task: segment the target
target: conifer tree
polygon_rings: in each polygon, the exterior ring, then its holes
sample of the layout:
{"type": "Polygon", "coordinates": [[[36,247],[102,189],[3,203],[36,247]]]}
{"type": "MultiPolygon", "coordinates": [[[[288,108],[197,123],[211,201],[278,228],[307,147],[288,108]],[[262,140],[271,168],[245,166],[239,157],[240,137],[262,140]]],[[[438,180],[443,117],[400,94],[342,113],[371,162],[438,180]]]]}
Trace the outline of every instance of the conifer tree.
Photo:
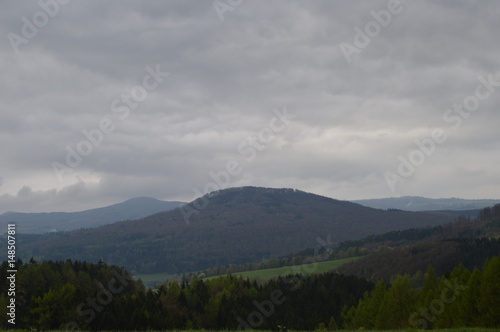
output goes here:
{"type": "Polygon", "coordinates": [[[380,329],[397,329],[409,327],[409,317],[415,310],[415,304],[417,297],[416,291],[412,289],[407,276],[399,276],[392,284],[389,290],[385,295],[382,301],[375,323],[375,328],[380,329]]]}
{"type": "Polygon", "coordinates": [[[491,259],[484,268],[480,290],[481,300],[480,299],[481,325],[485,327],[496,327],[500,326],[500,257],[498,256],[491,259]]]}
{"type": "Polygon", "coordinates": [[[50,290],[41,297],[36,298],[35,301],[36,307],[32,309],[32,313],[37,317],[37,326],[43,329],[58,329],[65,326],[69,322],[77,319],[76,312],[76,288],[68,282],[67,284],[56,290],[50,290]]]}
{"type": "Polygon", "coordinates": [[[481,315],[480,308],[480,297],[481,295],[479,291],[477,291],[481,289],[481,283],[482,275],[481,271],[477,268],[475,268],[468,280],[466,287],[462,296],[459,301],[459,312],[460,319],[457,323],[461,326],[470,326],[468,327],[477,326],[478,321],[481,315]]]}
{"type": "Polygon", "coordinates": [[[332,316],[329,321],[328,326],[328,331],[335,331],[339,329],[339,327],[334,317],[332,316]]]}

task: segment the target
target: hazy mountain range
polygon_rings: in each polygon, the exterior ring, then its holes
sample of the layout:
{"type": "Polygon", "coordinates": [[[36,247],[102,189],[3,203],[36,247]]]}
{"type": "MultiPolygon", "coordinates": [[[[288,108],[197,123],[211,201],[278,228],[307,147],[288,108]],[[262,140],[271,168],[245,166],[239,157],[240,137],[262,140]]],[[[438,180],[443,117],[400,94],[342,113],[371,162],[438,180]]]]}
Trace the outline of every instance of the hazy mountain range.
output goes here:
{"type": "Polygon", "coordinates": [[[137,197],[124,202],[105,207],[76,212],[25,213],[13,212],[6,212],[0,216],[0,226],[2,230],[6,230],[7,223],[15,223],[18,233],[43,233],[59,231],[68,231],[83,228],[90,228],[125,220],[142,218],[158,212],[166,211],[186,204],[181,202],[172,202],[162,201],[148,197],[137,197]]]}
{"type": "MultiPolygon", "coordinates": [[[[0,215],[0,228],[5,230],[8,223],[17,223],[17,232],[37,234],[60,231],[69,231],[84,228],[92,228],[120,221],[144,218],[150,215],[180,207],[187,203],[175,201],[163,201],[149,197],[136,197],[115,205],[76,212],[53,212],[31,213],[9,212],[0,215]]],[[[500,200],[487,199],[475,200],[470,200],[455,198],[434,199],[414,196],[405,196],[405,197],[357,200],[351,201],[367,207],[386,210],[391,209],[396,209],[408,211],[440,211],[452,214],[476,217],[482,208],[500,203],[500,200]]]]}
{"type": "Polygon", "coordinates": [[[416,196],[406,196],[402,197],[375,199],[354,200],[353,202],[366,206],[379,209],[397,209],[409,211],[421,211],[454,210],[458,211],[475,210],[478,212],[483,208],[500,203],[500,199],[471,199],[449,198],[434,199],[416,196]]]}
{"type": "Polygon", "coordinates": [[[219,265],[244,263],[288,254],[316,246],[320,237],[324,240],[328,236],[333,243],[391,231],[418,227],[438,225],[452,222],[456,217],[446,213],[425,212],[384,211],[292,189],[277,189],[246,187],[227,189],[202,197],[181,208],[159,213],[142,219],[119,222],[95,228],[55,234],[23,236],[23,243],[19,245],[21,257],[58,260],[68,258],[91,261],[102,259],[107,262],[123,266],[132,271],[145,273],[160,272],[170,272],[175,273],[193,271],[219,265]],[[186,211],[197,211],[190,216],[189,224],[185,222],[186,211]]]}

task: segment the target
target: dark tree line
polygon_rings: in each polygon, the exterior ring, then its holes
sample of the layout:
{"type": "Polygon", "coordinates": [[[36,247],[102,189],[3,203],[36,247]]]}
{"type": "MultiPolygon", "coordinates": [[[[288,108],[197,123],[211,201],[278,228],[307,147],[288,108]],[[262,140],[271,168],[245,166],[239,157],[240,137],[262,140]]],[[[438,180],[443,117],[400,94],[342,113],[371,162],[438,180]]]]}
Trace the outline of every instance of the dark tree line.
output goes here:
{"type": "MultiPolygon", "coordinates": [[[[276,330],[279,325],[295,330],[332,329],[342,328],[349,329],[365,328],[390,329],[413,327],[421,328],[484,327],[500,327],[500,257],[496,256],[486,263],[482,270],[476,268],[472,272],[462,265],[440,277],[430,268],[424,276],[421,272],[413,277],[399,276],[391,283],[381,281],[375,285],[365,279],[333,273],[306,276],[292,275],[277,278],[264,283],[232,276],[203,280],[195,278],[189,282],[171,282],[153,290],[144,288],[141,281],[135,281],[125,269],[100,262],[96,264],[69,260],[58,262],[46,261],[39,263],[32,261],[26,264],[19,261],[16,279],[16,329],[122,330],[209,329],[255,329],[276,330]]],[[[6,307],[9,300],[7,296],[8,284],[3,281],[0,291],[0,306],[6,307]]],[[[0,279],[7,280],[7,263],[1,265],[0,279]]],[[[13,328],[7,323],[8,316],[3,316],[0,321],[0,328],[13,328]]]]}
{"type": "MultiPolygon", "coordinates": [[[[0,319],[0,328],[35,328],[44,329],[65,328],[65,324],[74,323],[83,327],[92,314],[98,313],[101,306],[98,302],[95,308],[88,304],[88,299],[105,302],[112,298],[124,298],[145,292],[142,283],[135,281],[125,269],[100,262],[96,264],[69,260],[57,262],[49,261],[38,263],[31,259],[27,265],[18,259],[15,277],[15,289],[14,293],[9,292],[10,285],[7,278],[10,274],[7,262],[3,262],[0,268],[0,277],[2,281],[0,288],[0,306],[4,308],[9,304],[11,298],[15,298],[15,326],[8,323],[9,315],[3,315],[0,319]]],[[[97,315],[91,319],[98,322],[97,315]]]]}
{"type": "MultiPolygon", "coordinates": [[[[362,295],[373,288],[373,284],[363,279],[331,273],[311,276],[292,275],[278,278],[262,284],[257,282],[231,276],[205,280],[194,279],[190,282],[173,282],[161,285],[157,290],[144,289],[141,281],[136,281],[122,268],[101,263],[95,264],[71,260],[55,262],[49,261],[38,263],[33,260],[26,264],[18,262],[16,297],[16,329],[26,329],[35,328],[41,330],[65,329],[70,330],[157,330],[195,328],[200,329],[276,329],[276,325],[284,325],[292,329],[309,330],[315,329],[320,323],[336,326],[341,323],[342,307],[355,305],[362,295]]],[[[0,296],[0,306],[6,306],[9,299],[7,295],[8,284],[3,281],[0,296]]],[[[8,316],[2,316],[0,323],[0,328],[13,328],[7,323],[8,316]]],[[[1,265],[1,279],[6,280],[7,263],[1,265]]]]}

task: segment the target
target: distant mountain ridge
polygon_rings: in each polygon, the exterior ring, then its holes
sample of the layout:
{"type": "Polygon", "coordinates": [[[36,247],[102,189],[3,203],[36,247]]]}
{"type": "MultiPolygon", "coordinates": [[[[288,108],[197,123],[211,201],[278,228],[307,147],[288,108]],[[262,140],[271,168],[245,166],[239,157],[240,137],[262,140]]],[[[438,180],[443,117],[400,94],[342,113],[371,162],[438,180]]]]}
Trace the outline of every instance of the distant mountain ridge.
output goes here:
{"type": "Polygon", "coordinates": [[[149,197],[136,197],[120,203],[105,207],[76,212],[25,213],[9,212],[0,215],[0,228],[6,230],[7,223],[16,223],[17,232],[22,233],[30,233],[37,234],[58,231],[69,231],[84,228],[89,228],[96,227],[119,221],[126,220],[143,218],[156,213],[171,210],[185,204],[185,203],[173,201],[172,202],[159,200],[149,197]]]}
{"type": "Polygon", "coordinates": [[[352,202],[360,204],[364,206],[380,209],[398,209],[408,211],[448,211],[453,210],[457,211],[470,210],[477,210],[477,212],[486,207],[500,203],[500,199],[471,199],[449,198],[434,199],[417,196],[405,196],[401,197],[397,197],[377,199],[373,199],[353,200],[352,202]]]}
{"type": "Polygon", "coordinates": [[[121,265],[136,273],[152,273],[159,272],[180,273],[201,270],[209,267],[250,262],[285,255],[316,246],[319,237],[330,236],[331,241],[338,242],[396,230],[444,224],[452,221],[456,218],[449,214],[426,212],[384,211],[365,207],[355,203],[339,200],[291,189],[275,189],[250,187],[228,189],[209,194],[181,208],[159,213],[142,219],[119,222],[92,229],[38,236],[25,236],[20,247],[22,257],[27,258],[60,260],[68,258],[91,261],[102,259],[111,264],[121,265]],[[188,225],[181,209],[194,209],[205,206],[192,216],[188,225]],[[210,202],[200,205],[200,200],[210,202]]]}

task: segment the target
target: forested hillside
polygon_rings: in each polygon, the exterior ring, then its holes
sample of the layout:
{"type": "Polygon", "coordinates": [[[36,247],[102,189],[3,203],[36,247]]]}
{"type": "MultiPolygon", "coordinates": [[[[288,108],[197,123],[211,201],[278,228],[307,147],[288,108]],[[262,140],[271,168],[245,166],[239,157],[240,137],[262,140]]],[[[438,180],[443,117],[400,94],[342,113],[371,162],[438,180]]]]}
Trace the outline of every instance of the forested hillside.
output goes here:
{"type": "MultiPolygon", "coordinates": [[[[321,259],[355,252],[354,243],[361,244],[357,248],[371,254],[351,264],[358,275],[365,274],[373,279],[382,279],[375,284],[362,276],[348,275],[349,269],[343,269],[343,274],[337,273],[280,275],[266,282],[227,276],[205,280],[193,277],[159,285],[157,289],[145,289],[141,281],[135,281],[124,268],[109,265],[103,262],[91,263],[70,260],[17,262],[16,287],[16,328],[84,330],[219,329],[276,329],[278,325],[296,330],[333,329],[395,329],[408,328],[499,327],[500,297],[500,241],[497,237],[500,224],[500,205],[481,210],[480,220],[469,220],[437,227],[394,232],[309,250],[321,259]],[[456,239],[443,239],[449,235],[457,235],[456,239]],[[390,271],[387,275],[380,275],[381,270],[390,271]],[[355,265],[359,261],[366,261],[361,265],[355,265]]],[[[5,261],[1,267],[0,306],[8,306],[8,266],[5,261]]],[[[0,328],[6,328],[9,315],[0,318],[0,328]]],[[[308,256],[307,251],[294,258],[308,256]]]]}
{"type": "Polygon", "coordinates": [[[421,271],[425,271],[427,267],[432,266],[436,271],[440,275],[452,270],[456,266],[461,263],[469,269],[473,269],[482,265],[485,260],[494,256],[500,254],[500,239],[492,239],[483,238],[479,239],[467,239],[445,240],[437,242],[422,243],[406,247],[381,249],[377,253],[366,256],[358,260],[345,264],[339,268],[339,272],[350,275],[355,275],[376,281],[381,279],[390,280],[396,275],[401,274],[411,275],[421,271]]]}
{"type": "Polygon", "coordinates": [[[316,246],[320,237],[329,237],[333,243],[396,230],[444,224],[453,221],[456,217],[445,214],[417,212],[385,211],[364,207],[354,203],[337,200],[291,189],[277,189],[245,187],[228,189],[205,196],[179,209],[157,214],[140,220],[126,221],[93,229],[39,236],[26,236],[18,238],[21,257],[26,258],[61,260],[68,258],[91,261],[102,259],[109,263],[125,266],[134,273],[152,273],[157,272],[180,273],[200,270],[221,265],[246,263],[285,255],[316,246]]]}
{"type": "Polygon", "coordinates": [[[365,257],[339,267],[339,273],[351,274],[377,281],[381,279],[389,280],[396,274],[413,274],[431,266],[440,274],[450,271],[455,266],[461,263],[471,270],[480,266],[487,259],[500,254],[500,204],[496,205],[481,210],[479,219],[473,220],[466,220],[446,225],[422,229],[415,229],[398,232],[393,232],[377,236],[373,236],[360,240],[347,242],[341,245],[346,246],[355,245],[362,253],[372,253],[365,257]]]}
{"type": "Polygon", "coordinates": [[[342,265],[339,271],[348,275],[352,274],[377,281],[382,278],[388,280],[393,276],[399,274],[413,274],[420,270],[425,271],[428,266],[433,266],[438,273],[443,273],[461,263],[470,269],[482,265],[485,260],[494,256],[500,254],[500,227],[499,216],[500,204],[478,211],[478,219],[472,219],[468,217],[459,217],[456,222],[432,227],[415,228],[370,236],[356,240],[351,240],[333,244],[330,237],[321,238],[316,247],[285,256],[237,265],[233,264],[205,269],[201,274],[205,276],[212,276],[245,271],[259,270],[286,266],[299,265],[313,255],[319,261],[341,259],[352,257],[367,256],[357,261],[342,265]]]}

